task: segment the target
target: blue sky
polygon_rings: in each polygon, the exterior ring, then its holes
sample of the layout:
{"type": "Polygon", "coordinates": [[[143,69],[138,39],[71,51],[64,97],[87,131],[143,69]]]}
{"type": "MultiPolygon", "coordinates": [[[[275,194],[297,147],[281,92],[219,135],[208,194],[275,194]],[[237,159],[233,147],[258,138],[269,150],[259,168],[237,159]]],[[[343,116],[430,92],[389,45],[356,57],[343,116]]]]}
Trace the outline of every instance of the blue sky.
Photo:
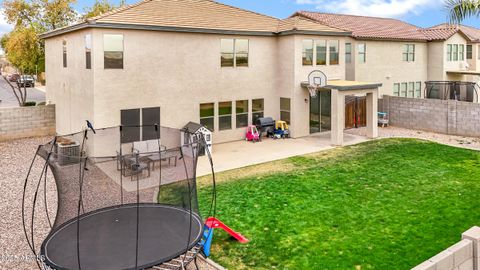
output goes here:
{"type": "MultiPolygon", "coordinates": [[[[398,18],[422,27],[427,27],[446,22],[446,11],[442,0],[219,0],[219,2],[254,11],[279,18],[284,18],[289,16],[299,10],[306,10],[361,15],[398,18]]],[[[77,5],[77,9],[81,11],[85,6],[93,4],[94,0],[78,0],[77,5]]],[[[480,19],[476,18],[466,20],[464,24],[475,26],[480,28],[480,19]]],[[[128,0],[127,3],[132,3],[137,2],[134,0],[128,0]]],[[[117,2],[119,0],[111,0],[117,2]]]]}
{"type": "MultiPolygon", "coordinates": [[[[442,23],[446,21],[446,12],[442,0],[219,0],[219,2],[258,12],[279,18],[284,18],[289,16],[298,10],[306,10],[361,15],[387,17],[397,18],[422,27],[426,27],[442,23]]],[[[85,7],[93,4],[94,0],[77,0],[75,7],[79,12],[83,11],[85,7]]],[[[0,35],[8,31],[12,27],[7,24],[2,16],[0,16],[0,35]]],[[[480,28],[480,18],[472,18],[465,21],[464,24],[480,28]]],[[[135,0],[127,0],[127,3],[135,3],[135,0]]],[[[112,0],[110,1],[118,3],[120,0],[112,0]]]]}

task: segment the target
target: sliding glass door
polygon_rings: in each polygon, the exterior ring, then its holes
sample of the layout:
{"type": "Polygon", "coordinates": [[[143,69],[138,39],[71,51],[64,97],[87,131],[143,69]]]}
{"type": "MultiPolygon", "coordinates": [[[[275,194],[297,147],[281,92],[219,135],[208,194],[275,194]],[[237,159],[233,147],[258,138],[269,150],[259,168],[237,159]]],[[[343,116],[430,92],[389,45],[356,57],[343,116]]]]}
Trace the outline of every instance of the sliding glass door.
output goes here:
{"type": "Polygon", "coordinates": [[[329,131],[331,130],[331,91],[318,91],[316,97],[310,97],[310,133],[315,133],[329,131]]]}

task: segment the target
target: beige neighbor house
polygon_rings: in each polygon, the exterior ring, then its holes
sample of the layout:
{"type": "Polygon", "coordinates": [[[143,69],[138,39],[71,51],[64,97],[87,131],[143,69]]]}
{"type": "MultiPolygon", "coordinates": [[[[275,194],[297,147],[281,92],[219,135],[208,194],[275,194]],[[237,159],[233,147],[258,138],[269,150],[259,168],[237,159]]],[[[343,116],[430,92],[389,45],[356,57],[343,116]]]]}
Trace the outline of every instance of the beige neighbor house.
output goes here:
{"type": "Polygon", "coordinates": [[[57,132],[61,134],[81,131],[87,118],[98,128],[127,124],[145,124],[158,119],[163,126],[181,128],[190,121],[202,123],[213,131],[213,143],[244,139],[246,127],[262,115],[289,121],[292,137],[299,137],[318,132],[331,131],[332,143],[342,145],[343,139],[345,98],[349,95],[366,95],[367,127],[369,137],[377,137],[377,94],[379,82],[366,83],[346,81],[345,44],[350,40],[351,32],[328,26],[299,15],[281,20],[207,0],[147,0],[134,5],[124,7],[84,22],[44,34],[46,55],[47,100],[56,105],[57,132]],[[313,70],[320,70],[329,81],[312,98],[305,83],[313,70]],[[321,66],[311,65],[324,61],[321,66]]]}
{"type": "Polygon", "coordinates": [[[390,95],[421,98],[425,95],[425,82],[434,81],[479,81],[480,69],[480,30],[475,28],[461,25],[457,26],[443,24],[429,28],[421,28],[395,19],[345,15],[301,11],[293,15],[308,18],[328,26],[352,32],[351,36],[346,40],[346,80],[373,81],[382,83],[379,92],[380,96],[385,94],[390,95]]]}

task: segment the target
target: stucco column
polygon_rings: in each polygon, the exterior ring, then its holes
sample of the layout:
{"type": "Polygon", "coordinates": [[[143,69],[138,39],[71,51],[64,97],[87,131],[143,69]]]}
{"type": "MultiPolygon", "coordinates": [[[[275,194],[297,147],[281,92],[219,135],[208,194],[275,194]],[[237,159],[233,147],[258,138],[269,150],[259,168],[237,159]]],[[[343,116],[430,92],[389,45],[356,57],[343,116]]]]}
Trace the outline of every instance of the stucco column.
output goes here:
{"type": "Polygon", "coordinates": [[[345,125],[345,119],[344,121],[345,113],[345,96],[338,90],[332,89],[331,92],[331,144],[340,146],[343,145],[343,133],[345,125]]]}
{"type": "Polygon", "coordinates": [[[367,109],[366,107],[367,115],[367,137],[370,138],[377,138],[378,136],[378,92],[379,91],[375,90],[373,92],[369,93],[367,93],[366,97],[367,109]]]}

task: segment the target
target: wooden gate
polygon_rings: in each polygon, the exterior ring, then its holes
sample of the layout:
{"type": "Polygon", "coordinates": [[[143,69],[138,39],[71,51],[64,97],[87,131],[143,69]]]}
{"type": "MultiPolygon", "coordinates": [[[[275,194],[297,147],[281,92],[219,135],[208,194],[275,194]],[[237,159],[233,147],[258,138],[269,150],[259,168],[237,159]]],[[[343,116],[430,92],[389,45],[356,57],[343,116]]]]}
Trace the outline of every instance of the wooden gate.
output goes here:
{"type": "Polygon", "coordinates": [[[345,99],[346,104],[345,105],[345,127],[346,129],[363,127],[366,126],[366,97],[347,96],[345,99]]]}

